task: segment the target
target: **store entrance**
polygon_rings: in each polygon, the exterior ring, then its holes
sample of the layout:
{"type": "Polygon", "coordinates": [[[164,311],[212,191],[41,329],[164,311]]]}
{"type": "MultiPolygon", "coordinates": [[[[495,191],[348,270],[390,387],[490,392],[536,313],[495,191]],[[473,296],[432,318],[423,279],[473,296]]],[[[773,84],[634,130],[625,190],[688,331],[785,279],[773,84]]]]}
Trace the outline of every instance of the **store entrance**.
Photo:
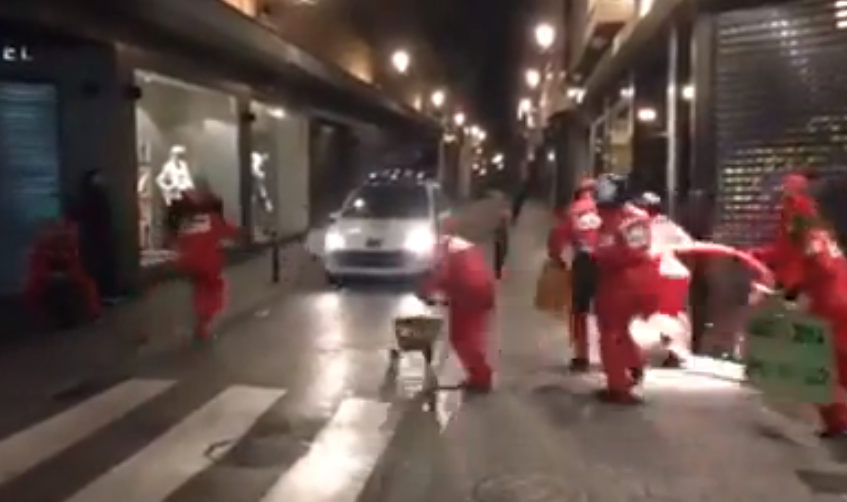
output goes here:
{"type": "Polygon", "coordinates": [[[28,253],[39,228],[45,221],[58,218],[61,213],[59,144],[58,129],[58,99],[56,86],[51,85],[0,81],[0,298],[19,294],[24,284],[28,253]]]}

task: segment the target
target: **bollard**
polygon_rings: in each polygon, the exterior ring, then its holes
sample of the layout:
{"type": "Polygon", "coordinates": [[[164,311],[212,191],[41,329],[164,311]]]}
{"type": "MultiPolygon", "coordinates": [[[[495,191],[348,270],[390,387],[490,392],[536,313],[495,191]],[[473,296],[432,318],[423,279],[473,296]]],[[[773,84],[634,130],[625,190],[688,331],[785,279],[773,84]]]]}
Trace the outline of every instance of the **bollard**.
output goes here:
{"type": "Polygon", "coordinates": [[[271,232],[271,279],[273,284],[278,284],[281,279],[280,247],[280,244],[277,232],[271,232]]]}

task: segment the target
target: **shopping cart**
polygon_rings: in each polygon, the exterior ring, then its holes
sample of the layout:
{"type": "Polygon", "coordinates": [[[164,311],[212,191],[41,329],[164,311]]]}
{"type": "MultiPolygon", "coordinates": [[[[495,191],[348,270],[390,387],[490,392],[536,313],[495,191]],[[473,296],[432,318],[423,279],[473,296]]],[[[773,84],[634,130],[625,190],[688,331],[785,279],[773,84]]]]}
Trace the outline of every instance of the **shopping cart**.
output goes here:
{"type": "Polygon", "coordinates": [[[396,318],[394,322],[394,328],[396,343],[395,347],[391,349],[391,358],[396,361],[406,353],[418,352],[422,355],[428,367],[432,367],[434,360],[435,344],[443,332],[445,321],[438,315],[416,315],[414,316],[404,316],[396,318]]]}

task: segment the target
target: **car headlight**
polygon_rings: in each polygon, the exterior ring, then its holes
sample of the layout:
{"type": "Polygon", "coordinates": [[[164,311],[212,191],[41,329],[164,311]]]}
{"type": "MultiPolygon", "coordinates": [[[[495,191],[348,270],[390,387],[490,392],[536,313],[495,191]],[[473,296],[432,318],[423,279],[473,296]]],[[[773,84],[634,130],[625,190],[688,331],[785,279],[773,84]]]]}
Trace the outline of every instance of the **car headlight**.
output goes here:
{"type": "Polygon", "coordinates": [[[430,228],[420,228],[412,230],[408,233],[404,242],[404,249],[417,254],[425,255],[433,252],[437,243],[437,239],[435,234],[430,228]]]}
{"type": "Polygon", "coordinates": [[[346,248],[346,241],[343,235],[339,232],[330,230],[326,234],[324,240],[324,247],[326,252],[331,252],[340,250],[346,248]]]}

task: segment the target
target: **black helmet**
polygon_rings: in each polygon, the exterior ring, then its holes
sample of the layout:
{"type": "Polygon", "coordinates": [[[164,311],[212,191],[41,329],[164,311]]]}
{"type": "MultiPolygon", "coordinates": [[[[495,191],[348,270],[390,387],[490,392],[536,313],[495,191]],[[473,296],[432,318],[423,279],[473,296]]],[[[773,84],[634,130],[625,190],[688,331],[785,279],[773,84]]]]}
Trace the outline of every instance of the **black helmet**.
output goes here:
{"type": "Polygon", "coordinates": [[[599,176],[594,185],[594,196],[596,204],[600,207],[618,207],[624,205],[629,199],[627,187],[627,181],[626,177],[613,173],[606,173],[599,176]]]}

